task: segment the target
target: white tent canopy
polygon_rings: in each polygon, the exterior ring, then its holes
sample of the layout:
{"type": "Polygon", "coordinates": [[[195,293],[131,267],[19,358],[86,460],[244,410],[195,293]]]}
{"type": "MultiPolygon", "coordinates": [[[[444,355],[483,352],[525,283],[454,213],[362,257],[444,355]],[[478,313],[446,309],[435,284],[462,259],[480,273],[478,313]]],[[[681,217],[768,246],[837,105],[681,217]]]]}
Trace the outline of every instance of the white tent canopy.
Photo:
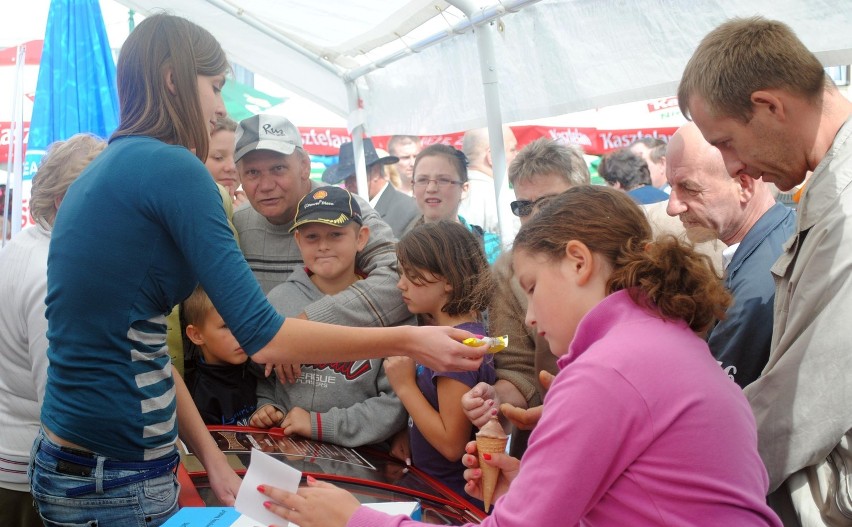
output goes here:
{"type": "MultiPolygon", "coordinates": [[[[345,87],[348,78],[356,77],[357,97],[362,101],[364,129],[371,135],[400,133],[437,134],[486,125],[486,110],[476,42],[467,17],[444,1],[414,0],[117,0],[145,15],[161,10],[188,17],[211,31],[220,41],[231,59],[356,123],[363,117],[349,115],[353,99],[345,87]]],[[[848,0],[679,0],[644,0],[622,1],[590,0],[472,0],[478,7],[473,20],[491,19],[503,121],[514,122],[673,94],[683,67],[700,39],[711,29],[730,17],[759,15],[787,22],[826,65],[852,64],[852,1],[848,0]]]]}

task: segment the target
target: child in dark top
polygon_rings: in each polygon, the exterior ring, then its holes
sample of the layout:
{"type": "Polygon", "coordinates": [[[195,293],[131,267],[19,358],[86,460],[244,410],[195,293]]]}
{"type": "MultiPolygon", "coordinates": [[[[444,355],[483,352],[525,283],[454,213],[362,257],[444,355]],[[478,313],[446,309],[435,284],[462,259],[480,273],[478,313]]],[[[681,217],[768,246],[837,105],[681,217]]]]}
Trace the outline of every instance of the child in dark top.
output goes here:
{"type": "MultiPolygon", "coordinates": [[[[456,327],[481,335],[486,334],[482,316],[487,306],[486,294],[490,289],[491,276],[483,249],[475,236],[459,223],[442,220],[417,226],[403,236],[397,247],[401,278],[397,285],[409,310],[430,324],[456,327]]],[[[415,363],[406,357],[389,357],[385,363],[385,371],[395,391],[410,415],[409,426],[412,460],[415,465],[464,497],[463,466],[460,461],[473,432],[471,423],[465,416],[461,404],[462,395],[479,382],[494,383],[496,376],[491,356],[487,356],[478,371],[468,372],[439,372],[415,363]]],[[[483,503],[471,500],[481,508],[483,503]]]]}
{"type": "Polygon", "coordinates": [[[194,373],[188,380],[188,388],[204,422],[213,425],[246,425],[256,406],[257,373],[251,367],[247,356],[203,289],[199,285],[182,305],[182,316],[186,323],[185,332],[188,339],[201,352],[194,355],[194,373]]]}

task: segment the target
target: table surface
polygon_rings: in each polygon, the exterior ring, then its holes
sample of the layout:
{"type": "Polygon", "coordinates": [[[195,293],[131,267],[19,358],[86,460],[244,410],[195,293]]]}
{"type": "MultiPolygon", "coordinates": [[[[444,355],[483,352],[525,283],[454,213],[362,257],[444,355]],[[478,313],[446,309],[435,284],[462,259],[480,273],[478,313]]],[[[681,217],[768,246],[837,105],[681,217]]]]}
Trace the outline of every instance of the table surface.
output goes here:
{"type": "MultiPolygon", "coordinates": [[[[279,429],[264,430],[242,427],[208,426],[209,430],[237,473],[243,475],[248,465],[252,448],[257,448],[279,459],[303,473],[302,485],[305,485],[304,476],[310,475],[318,479],[331,482],[351,492],[363,503],[387,501],[417,501],[421,504],[424,522],[439,525],[461,525],[465,523],[480,523],[485,514],[465,499],[415,467],[407,467],[401,462],[378,450],[368,447],[352,449],[300,438],[284,436],[279,429]]],[[[180,502],[182,506],[219,506],[218,502],[209,487],[205,471],[198,460],[184,446],[181,450],[182,462],[179,472],[182,487],[180,502]]]]}

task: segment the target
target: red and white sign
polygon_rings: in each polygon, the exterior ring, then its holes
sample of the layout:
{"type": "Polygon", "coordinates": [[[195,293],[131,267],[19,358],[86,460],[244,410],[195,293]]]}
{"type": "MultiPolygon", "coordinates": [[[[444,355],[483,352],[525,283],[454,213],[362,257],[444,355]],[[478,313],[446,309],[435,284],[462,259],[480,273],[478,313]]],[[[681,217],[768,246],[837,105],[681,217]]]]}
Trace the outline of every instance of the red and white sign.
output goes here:
{"type": "MultiPolygon", "coordinates": [[[[0,51],[0,163],[4,164],[8,161],[11,126],[15,119],[13,110],[16,103],[15,98],[16,88],[18,84],[16,63],[17,57],[17,47],[13,46],[0,51]]],[[[38,70],[44,41],[38,40],[25,42],[26,47],[25,64],[22,70],[23,98],[17,102],[22,108],[24,132],[24,148],[26,148],[27,137],[38,75],[38,70]]]]}
{"type": "MultiPolygon", "coordinates": [[[[544,137],[580,146],[586,154],[601,155],[627,146],[643,137],[656,137],[667,142],[677,129],[686,122],[679,109],[676,96],[625,104],[534,121],[530,121],[511,126],[520,148],[539,138],[544,137]]],[[[351,137],[343,128],[300,128],[307,152],[316,155],[337,155],[340,142],[350,141],[351,137]]],[[[451,145],[460,149],[464,131],[448,134],[420,136],[424,146],[438,143],[451,145]]],[[[390,136],[372,136],[375,147],[386,149],[390,136]]]]}
{"type": "MultiPolygon", "coordinates": [[[[587,127],[573,127],[521,125],[510,127],[517,138],[519,149],[539,138],[546,137],[562,142],[580,146],[586,154],[601,155],[627,146],[643,137],[655,137],[667,142],[680,126],[668,127],[620,129],[602,129],[587,127]]],[[[351,137],[342,129],[329,129],[321,130],[300,128],[305,148],[310,154],[331,156],[338,154],[340,143],[351,141],[351,137]],[[315,138],[321,138],[322,143],[315,138]]],[[[463,132],[431,136],[421,136],[423,147],[435,144],[446,144],[461,149],[463,132]]],[[[375,147],[387,150],[387,144],[391,136],[373,136],[372,140],[375,147]]]]}
{"type": "Polygon", "coordinates": [[[320,155],[329,156],[338,155],[341,144],[351,142],[351,136],[345,128],[323,127],[298,127],[302,137],[304,149],[312,155],[320,155]]]}

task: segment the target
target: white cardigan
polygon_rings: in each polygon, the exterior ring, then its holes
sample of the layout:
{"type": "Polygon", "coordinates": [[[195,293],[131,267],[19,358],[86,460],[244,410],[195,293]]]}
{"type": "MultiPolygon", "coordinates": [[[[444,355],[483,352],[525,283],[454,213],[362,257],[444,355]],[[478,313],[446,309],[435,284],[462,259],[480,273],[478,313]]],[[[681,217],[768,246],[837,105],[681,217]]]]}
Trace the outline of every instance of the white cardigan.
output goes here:
{"type": "Polygon", "coordinates": [[[29,492],[27,469],[31,447],[40,427],[40,409],[44,394],[48,365],[45,308],[47,258],[51,232],[40,226],[33,226],[22,231],[0,251],[0,447],[0,488],[29,492]]]}

